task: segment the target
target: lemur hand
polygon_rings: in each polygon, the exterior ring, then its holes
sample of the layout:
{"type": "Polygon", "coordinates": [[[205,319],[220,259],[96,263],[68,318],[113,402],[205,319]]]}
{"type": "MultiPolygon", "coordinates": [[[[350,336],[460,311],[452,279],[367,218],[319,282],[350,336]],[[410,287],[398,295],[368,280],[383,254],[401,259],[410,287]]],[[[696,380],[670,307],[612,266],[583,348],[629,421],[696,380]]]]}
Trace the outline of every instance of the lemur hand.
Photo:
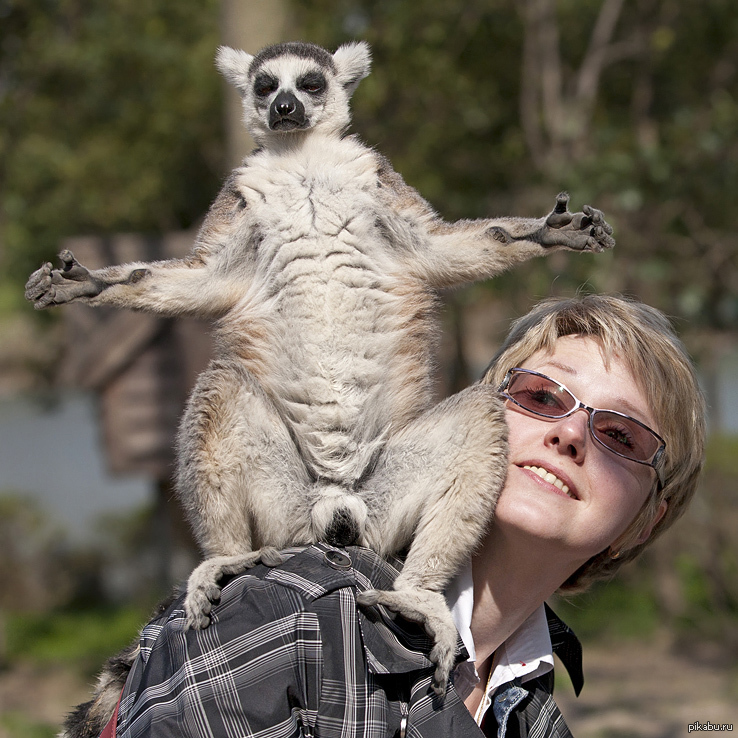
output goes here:
{"type": "Polygon", "coordinates": [[[569,194],[562,191],[557,197],[554,209],[546,218],[545,225],[540,234],[540,242],[542,246],[563,246],[573,250],[599,252],[611,248],[615,245],[615,241],[612,237],[613,228],[605,221],[603,212],[588,205],[583,206],[582,212],[572,213],[568,210],[569,194]]]}
{"type": "Polygon", "coordinates": [[[42,309],[52,305],[64,304],[80,297],[92,297],[100,294],[103,288],[103,284],[101,280],[95,278],[89,270],[77,262],[71,251],[65,250],[58,254],[63,266],[59,269],[53,269],[52,264],[48,262],[30,276],[25,289],[25,298],[33,302],[36,309],[42,309]]]}

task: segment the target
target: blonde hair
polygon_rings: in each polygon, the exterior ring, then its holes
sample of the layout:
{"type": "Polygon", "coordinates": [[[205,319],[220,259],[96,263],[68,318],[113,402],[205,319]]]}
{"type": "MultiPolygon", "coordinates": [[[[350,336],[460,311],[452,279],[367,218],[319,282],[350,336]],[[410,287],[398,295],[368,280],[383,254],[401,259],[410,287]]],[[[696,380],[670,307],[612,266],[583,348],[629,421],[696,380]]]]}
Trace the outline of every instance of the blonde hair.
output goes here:
{"type": "Polygon", "coordinates": [[[625,549],[620,557],[613,559],[608,549],[590,559],[561,586],[562,592],[576,592],[587,588],[592,582],[611,576],[622,564],[635,558],[659,535],[669,528],[684,512],[694,493],[703,463],[706,428],[705,405],[690,358],[665,315],[652,307],[622,296],[589,295],[573,298],[554,298],[541,302],[526,315],[514,322],[511,331],[485,371],[481,382],[498,386],[509,369],[519,366],[537,351],[552,351],[558,337],[581,334],[599,341],[606,359],[616,356],[626,364],[649,398],[658,429],[666,443],[663,465],[664,484],[660,490],[656,486],[622,540],[625,549]],[[668,503],[667,510],[645,543],[632,545],[654,518],[663,500],[668,503]]]}

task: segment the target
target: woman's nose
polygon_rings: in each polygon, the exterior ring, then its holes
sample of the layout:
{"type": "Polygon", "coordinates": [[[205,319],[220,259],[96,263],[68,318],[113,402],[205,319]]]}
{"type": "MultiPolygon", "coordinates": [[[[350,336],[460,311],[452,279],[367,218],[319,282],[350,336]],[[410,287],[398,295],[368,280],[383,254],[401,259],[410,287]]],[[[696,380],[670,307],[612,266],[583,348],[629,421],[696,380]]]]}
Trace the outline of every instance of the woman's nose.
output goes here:
{"type": "Polygon", "coordinates": [[[589,413],[585,408],[580,408],[569,416],[559,419],[549,426],[546,433],[545,442],[556,447],[559,452],[567,455],[576,460],[581,460],[585,456],[589,438],[589,413]]]}

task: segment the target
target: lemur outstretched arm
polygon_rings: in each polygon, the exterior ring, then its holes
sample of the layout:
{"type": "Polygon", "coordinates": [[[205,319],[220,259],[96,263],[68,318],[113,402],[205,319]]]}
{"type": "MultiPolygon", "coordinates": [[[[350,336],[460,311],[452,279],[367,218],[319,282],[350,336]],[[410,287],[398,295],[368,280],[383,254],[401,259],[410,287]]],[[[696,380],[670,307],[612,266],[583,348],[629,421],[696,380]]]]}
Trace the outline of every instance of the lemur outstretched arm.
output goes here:
{"type": "Polygon", "coordinates": [[[397,236],[401,242],[412,244],[414,240],[402,232],[404,222],[421,223],[424,236],[409,256],[409,269],[434,288],[452,287],[492,277],[521,262],[560,249],[597,252],[614,247],[612,228],[605,220],[601,211],[585,205],[582,212],[572,213],[568,210],[569,195],[563,191],[557,197],[554,209],[546,217],[535,219],[511,217],[460,221],[449,223],[441,219],[424,199],[386,164],[378,170],[381,184],[392,192],[393,218],[386,220],[386,228],[401,231],[387,236],[397,236]]]}
{"type": "Polygon", "coordinates": [[[150,312],[166,317],[187,316],[206,318],[217,318],[228,310],[236,298],[225,274],[221,279],[205,261],[176,260],[146,263],[133,263],[96,270],[89,270],[77,262],[71,251],[65,250],[59,256],[63,267],[54,270],[49,262],[31,275],[26,286],[25,296],[39,309],[79,300],[93,306],[104,305],[150,312]]]}
{"type": "Polygon", "coordinates": [[[569,194],[561,192],[557,197],[555,207],[547,217],[536,219],[509,217],[463,221],[451,224],[443,222],[434,223],[429,230],[429,247],[420,256],[420,266],[426,279],[435,287],[450,287],[492,277],[517,264],[552,251],[561,250],[600,252],[615,245],[611,228],[600,211],[585,204],[582,212],[572,213],[568,211],[569,194]]]}
{"type": "Polygon", "coordinates": [[[77,261],[71,251],[65,250],[59,256],[63,266],[57,270],[48,262],[31,275],[26,285],[25,297],[38,309],[79,300],[93,306],[106,305],[150,312],[166,317],[187,316],[215,319],[224,314],[243,294],[251,278],[247,252],[237,265],[223,253],[230,239],[235,216],[242,203],[229,181],[224,186],[208,214],[197,237],[192,255],[184,259],[152,262],[137,262],[90,271],[77,261]]]}

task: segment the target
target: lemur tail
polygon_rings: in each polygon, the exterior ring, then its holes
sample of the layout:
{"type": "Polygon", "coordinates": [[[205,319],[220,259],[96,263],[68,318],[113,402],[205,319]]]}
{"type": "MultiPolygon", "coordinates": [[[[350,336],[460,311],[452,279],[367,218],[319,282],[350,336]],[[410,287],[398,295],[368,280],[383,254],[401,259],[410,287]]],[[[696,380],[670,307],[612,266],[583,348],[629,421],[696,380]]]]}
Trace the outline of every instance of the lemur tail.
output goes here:
{"type": "Polygon", "coordinates": [[[339,546],[345,546],[358,543],[363,537],[366,527],[368,511],[365,502],[354,494],[348,492],[337,484],[320,482],[316,484],[317,500],[311,511],[311,524],[315,540],[339,546]]]}

